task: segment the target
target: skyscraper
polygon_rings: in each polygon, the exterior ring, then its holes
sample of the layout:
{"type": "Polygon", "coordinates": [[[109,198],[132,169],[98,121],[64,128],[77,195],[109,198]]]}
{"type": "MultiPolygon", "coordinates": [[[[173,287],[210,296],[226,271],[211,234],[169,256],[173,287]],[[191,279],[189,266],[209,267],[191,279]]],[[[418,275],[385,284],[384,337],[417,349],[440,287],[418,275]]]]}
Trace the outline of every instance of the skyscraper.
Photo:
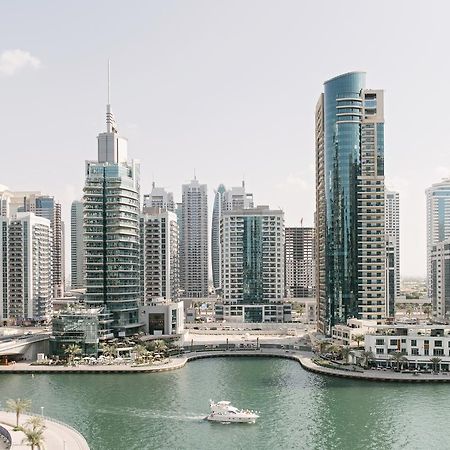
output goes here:
{"type": "Polygon", "coordinates": [[[161,208],[159,209],[175,212],[175,204],[172,192],[167,192],[164,188],[160,187],[156,187],[154,181],[152,184],[152,190],[150,194],[144,195],[144,207],[149,208],[161,208]]]}
{"type": "Polygon", "coordinates": [[[51,222],[53,246],[52,247],[52,279],[53,295],[55,298],[64,296],[65,284],[65,263],[64,240],[64,224],[62,220],[61,209],[61,204],[55,201],[53,196],[38,194],[31,194],[24,198],[24,203],[23,207],[19,208],[19,211],[33,212],[37,216],[47,218],[51,222]]]}
{"type": "Polygon", "coordinates": [[[215,193],[212,217],[211,242],[211,257],[212,265],[213,285],[216,290],[220,289],[221,285],[221,265],[220,263],[221,259],[220,236],[220,222],[223,210],[225,186],[221,183],[215,193]]]}
{"type": "Polygon", "coordinates": [[[450,238],[450,179],[445,179],[440,182],[434,184],[426,190],[427,227],[427,278],[428,294],[430,298],[432,297],[431,258],[432,247],[436,244],[450,238]]]}
{"type": "Polygon", "coordinates": [[[24,320],[31,319],[41,321],[46,321],[50,319],[52,306],[51,302],[52,294],[51,262],[52,248],[52,234],[50,221],[46,218],[38,217],[34,213],[19,212],[10,218],[0,217],[0,320],[12,320],[16,324],[21,324],[24,320]]]}
{"type": "Polygon", "coordinates": [[[448,320],[450,316],[450,239],[436,243],[431,248],[430,256],[431,260],[430,280],[431,284],[431,297],[433,312],[438,318],[448,320]]]}
{"type": "Polygon", "coordinates": [[[176,213],[155,207],[144,207],[144,211],[141,217],[141,271],[142,295],[143,305],[155,299],[176,300],[179,295],[179,232],[176,213]]]}
{"type": "Polygon", "coordinates": [[[220,238],[220,223],[222,215],[225,211],[253,208],[253,194],[249,193],[246,193],[244,180],[242,186],[230,188],[228,191],[223,184],[220,184],[215,194],[212,221],[211,244],[211,255],[213,279],[213,284],[215,288],[220,290],[221,286],[221,250],[219,236],[220,238]]]}
{"type": "Polygon", "coordinates": [[[180,275],[181,287],[184,291],[184,296],[193,298],[206,297],[208,294],[208,220],[207,187],[205,184],[200,184],[196,178],[188,184],[182,185],[182,224],[180,238],[180,275]]]}
{"type": "Polygon", "coordinates": [[[285,232],[285,275],[286,295],[289,297],[299,298],[306,297],[313,297],[315,292],[315,229],[312,227],[286,227],[285,232]]]}
{"type": "Polygon", "coordinates": [[[255,208],[230,210],[223,213],[221,224],[222,270],[222,294],[223,302],[216,305],[216,318],[249,322],[282,322],[284,318],[285,307],[282,303],[284,296],[284,213],[280,210],[270,210],[268,206],[259,206],[255,208]]]}
{"type": "Polygon", "coordinates": [[[384,128],[383,91],[365,89],[365,74],[361,72],[351,72],[336,77],[326,82],[316,108],[316,238],[317,246],[316,295],[318,302],[318,329],[329,335],[334,324],[344,322],[351,317],[366,319],[379,319],[385,316],[385,256],[384,155],[384,128]]]}
{"type": "Polygon", "coordinates": [[[394,191],[386,191],[385,196],[385,229],[386,239],[391,238],[394,248],[394,265],[395,267],[394,272],[395,298],[399,297],[400,293],[400,216],[399,193],[394,191]]]}
{"type": "Polygon", "coordinates": [[[112,332],[119,336],[129,335],[138,331],[141,325],[138,318],[139,288],[139,215],[140,211],[139,188],[139,167],[136,161],[127,162],[127,140],[118,134],[108,97],[107,113],[106,117],[107,131],[98,135],[98,161],[86,161],[84,196],[84,237],[86,265],[86,303],[88,307],[103,307],[105,312],[110,315],[112,321],[105,320],[101,323],[103,336],[108,336],[112,332]]]}
{"type": "Polygon", "coordinates": [[[85,273],[84,249],[83,232],[83,203],[80,201],[73,201],[71,207],[71,288],[85,288],[85,279],[84,281],[85,273]]]}
{"type": "Polygon", "coordinates": [[[7,217],[11,217],[19,212],[33,212],[36,216],[46,218],[51,221],[52,235],[52,258],[51,265],[53,297],[60,297],[64,295],[65,281],[65,267],[64,224],[61,213],[61,204],[55,201],[53,196],[44,195],[38,191],[10,191],[3,186],[0,189],[4,188],[0,193],[0,216],[7,217]]]}

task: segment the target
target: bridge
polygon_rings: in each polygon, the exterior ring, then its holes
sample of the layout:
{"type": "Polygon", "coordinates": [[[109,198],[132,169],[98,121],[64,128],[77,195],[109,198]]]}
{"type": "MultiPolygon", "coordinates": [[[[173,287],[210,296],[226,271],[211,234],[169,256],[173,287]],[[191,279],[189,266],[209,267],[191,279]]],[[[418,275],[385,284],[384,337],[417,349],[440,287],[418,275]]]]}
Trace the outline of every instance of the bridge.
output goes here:
{"type": "Polygon", "coordinates": [[[48,349],[50,333],[36,333],[34,334],[17,335],[7,336],[0,339],[0,357],[3,359],[7,358],[13,360],[20,359],[35,360],[37,357],[37,353],[48,353],[48,349]]]}

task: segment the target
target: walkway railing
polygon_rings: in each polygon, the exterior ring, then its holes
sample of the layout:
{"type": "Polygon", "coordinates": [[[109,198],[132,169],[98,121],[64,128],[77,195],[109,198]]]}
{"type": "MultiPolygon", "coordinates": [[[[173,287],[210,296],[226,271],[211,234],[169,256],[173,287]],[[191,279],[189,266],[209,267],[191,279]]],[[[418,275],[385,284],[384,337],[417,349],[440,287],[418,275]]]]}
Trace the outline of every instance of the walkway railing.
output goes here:
{"type": "Polygon", "coordinates": [[[9,449],[10,448],[12,443],[12,439],[10,434],[8,430],[1,426],[0,427],[0,434],[4,441],[5,441],[6,447],[7,448],[9,449]]]}

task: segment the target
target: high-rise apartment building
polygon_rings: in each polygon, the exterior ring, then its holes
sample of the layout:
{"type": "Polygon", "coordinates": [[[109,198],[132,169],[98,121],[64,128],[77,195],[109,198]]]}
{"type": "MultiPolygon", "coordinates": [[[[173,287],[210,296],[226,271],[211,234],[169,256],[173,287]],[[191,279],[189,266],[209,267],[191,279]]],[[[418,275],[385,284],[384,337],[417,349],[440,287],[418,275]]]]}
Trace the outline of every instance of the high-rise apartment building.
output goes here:
{"type": "Polygon", "coordinates": [[[83,203],[80,201],[73,201],[71,207],[71,288],[85,288],[85,262],[84,258],[83,221],[83,203]]]}
{"type": "Polygon", "coordinates": [[[385,250],[384,135],[383,91],[365,89],[365,72],[350,72],[336,77],[326,82],[316,108],[316,240],[317,244],[316,271],[316,295],[318,302],[318,329],[329,335],[333,324],[345,322],[350,316],[365,319],[380,319],[386,315],[385,268],[386,261],[385,250]]]}
{"type": "Polygon", "coordinates": [[[400,214],[399,193],[394,191],[385,191],[385,229],[386,239],[391,238],[394,248],[394,264],[395,268],[394,272],[395,298],[398,298],[400,294],[400,214]]]}
{"type": "Polygon", "coordinates": [[[213,285],[216,290],[220,290],[221,286],[221,265],[220,228],[220,221],[222,216],[224,200],[225,186],[221,183],[215,192],[212,216],[211,241],[211,255],[212,267],[213,285]]]}
{"type": "Polygon", "coordinates": [[[52,233],[51,224],[49,220],[28,212],[18,212],[12,218],[0,217],[0,317],[2,321],[11,321],[16,324],[22,324],[24,320],[49,321],[51,314],[52,306],[51,302],[52,294],[51,262],[52,250],[52,233]]]}
{"type": "Polygon", "coordinates": [[[223,184],[220,184],[215,194],[212,218],[211,243],[211,254],[213,281],[214,288],[220,291],[221,287],[221,258],[220,235],[220,223],[223,212],[233,210],[253,208],[253,194],[245,192],[245,183],[242,181],[242,186],[230,188],[228,191],[223,184]]]}
{"type": "Polygon", "coordinates": [[[448,239],[437,243],[432,246],[430,254],[431,263],[430,274],[431,294],[433,313],[440,319],[450,319],[450,239],[448,239]]]}
{"type": "Polygon", "coordinates": [[[83,200],[84,210],[84,237],[86,268],[86,305],[91,308],[102,307],[107,317],[112,319],[102,321],[100,327],[103,335],[107,336],[112,333],[119,336],[129,335],[138,331],[141,325],[138,312],[139,296],[139,219],[140,209],[139,186],[139,166],[135,161],[127,162],[127,140],[119,136],[109,103],[107,109],[107,131],[98,135],[98,161],[86,161],[84,196],[83,200]]]}
{"type": "Polygon", "coordinates": [[[286,227],[285,232],[285,276],[286,296],[298,298],[313,297],[315,293],[315,229],[312,227],[286,227]]]}
{"type": "Polygon", "coordinates": [[[433,294],[432,289],[431,264],[431,255],[433,246],[440,242],[450,238],[450,179],[445,179],[440,182],[434,184],[426,190],[427,228],[427,278],[428,294],[431,299],[433,294]]]}
{"type": "Polygon", "coordinates": [[[144,207],[144,212],[141,216],[141,277],[142,303],[146,304],[156,299],[177,300],[179,295],[179,232],[176,214],[170,211],[159,209],[161,208],[144,207]]]}
{"type": "Polygon", "coordinates": [[[51,222],[53,243],[52,252],[52,278],[53,296],[56,298],[63,296],[65,287],[65,263],[64,240],[64,224],[62,220],[61,209],[61,204],[55,201],[54,197],[40,194],[38,195],[30,195],[24,198],[24,203],[23,207],[19,208],[19,211],[26,211],[32,212],[39,217],[47,218],[51,222]]]}
{"type": "Polygon", "coordinates": [[[161,208],[159,209],[175,212],[175,204],[172,192],[167,192],[164,188],[160,187],[156,187],[154,181],[152,184],[152,190],[150,194],[144,195],[144,207],[147,208],[161,208]]]}
{"type": "Polygon", "coordinates": [[[283,322],[290,313],[291,305],[283,305],[284,291],[284,213],[280,210],[270,210],[268,206],[258,206],[257,208],[234,210],[224,212],[221,220],[222,274],[222,294],[223,302],[216,305],[216,318],[220,319],[250,322],[283,322]]]}
{"type": "Polygon", "coordinates": [[[182,223],[180,237],[180,280],[181,288],[184,292],[183,296],[198,298],[208,296],[208,220],[207,187],[205,184],[200,184],[196,178],[188,184],[182,185],[182,223]]]}
{"type": "Polygon", "coordinates": [[[0,194],[0,215],[4,217],[12,217],[19,212],[33,212],[36,216],[46,218],[51,221],[52,233],[52,259],[51,263],[52,283],[53,297],[60,297],[64,295],[65,281],[65,257],[64,234],[64,224],[61,213],[61,204],[55,201],[53,196],[44,195],[38,191],[11,191],[4,189],[0,194]]]}

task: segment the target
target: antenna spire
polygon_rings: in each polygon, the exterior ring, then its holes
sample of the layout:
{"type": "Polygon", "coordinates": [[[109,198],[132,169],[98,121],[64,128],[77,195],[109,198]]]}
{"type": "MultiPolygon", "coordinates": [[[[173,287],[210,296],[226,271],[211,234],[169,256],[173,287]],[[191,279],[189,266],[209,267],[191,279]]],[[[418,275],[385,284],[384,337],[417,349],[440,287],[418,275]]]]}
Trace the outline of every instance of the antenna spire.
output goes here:
{"type": "Polygon", "coordinates": [[[108,88],[107,99],[106,118],[107,132],[117,132],[116,124],[114,118],[111,108],[110,99],[111,101],[110,86],[110,59],[108,59],[108,88]]]}
{"type": "Polygon", "coordinates": [[[108,59],[108,91],[107,100],[107,104],[110,105],[110,59],[108,59]]]}

